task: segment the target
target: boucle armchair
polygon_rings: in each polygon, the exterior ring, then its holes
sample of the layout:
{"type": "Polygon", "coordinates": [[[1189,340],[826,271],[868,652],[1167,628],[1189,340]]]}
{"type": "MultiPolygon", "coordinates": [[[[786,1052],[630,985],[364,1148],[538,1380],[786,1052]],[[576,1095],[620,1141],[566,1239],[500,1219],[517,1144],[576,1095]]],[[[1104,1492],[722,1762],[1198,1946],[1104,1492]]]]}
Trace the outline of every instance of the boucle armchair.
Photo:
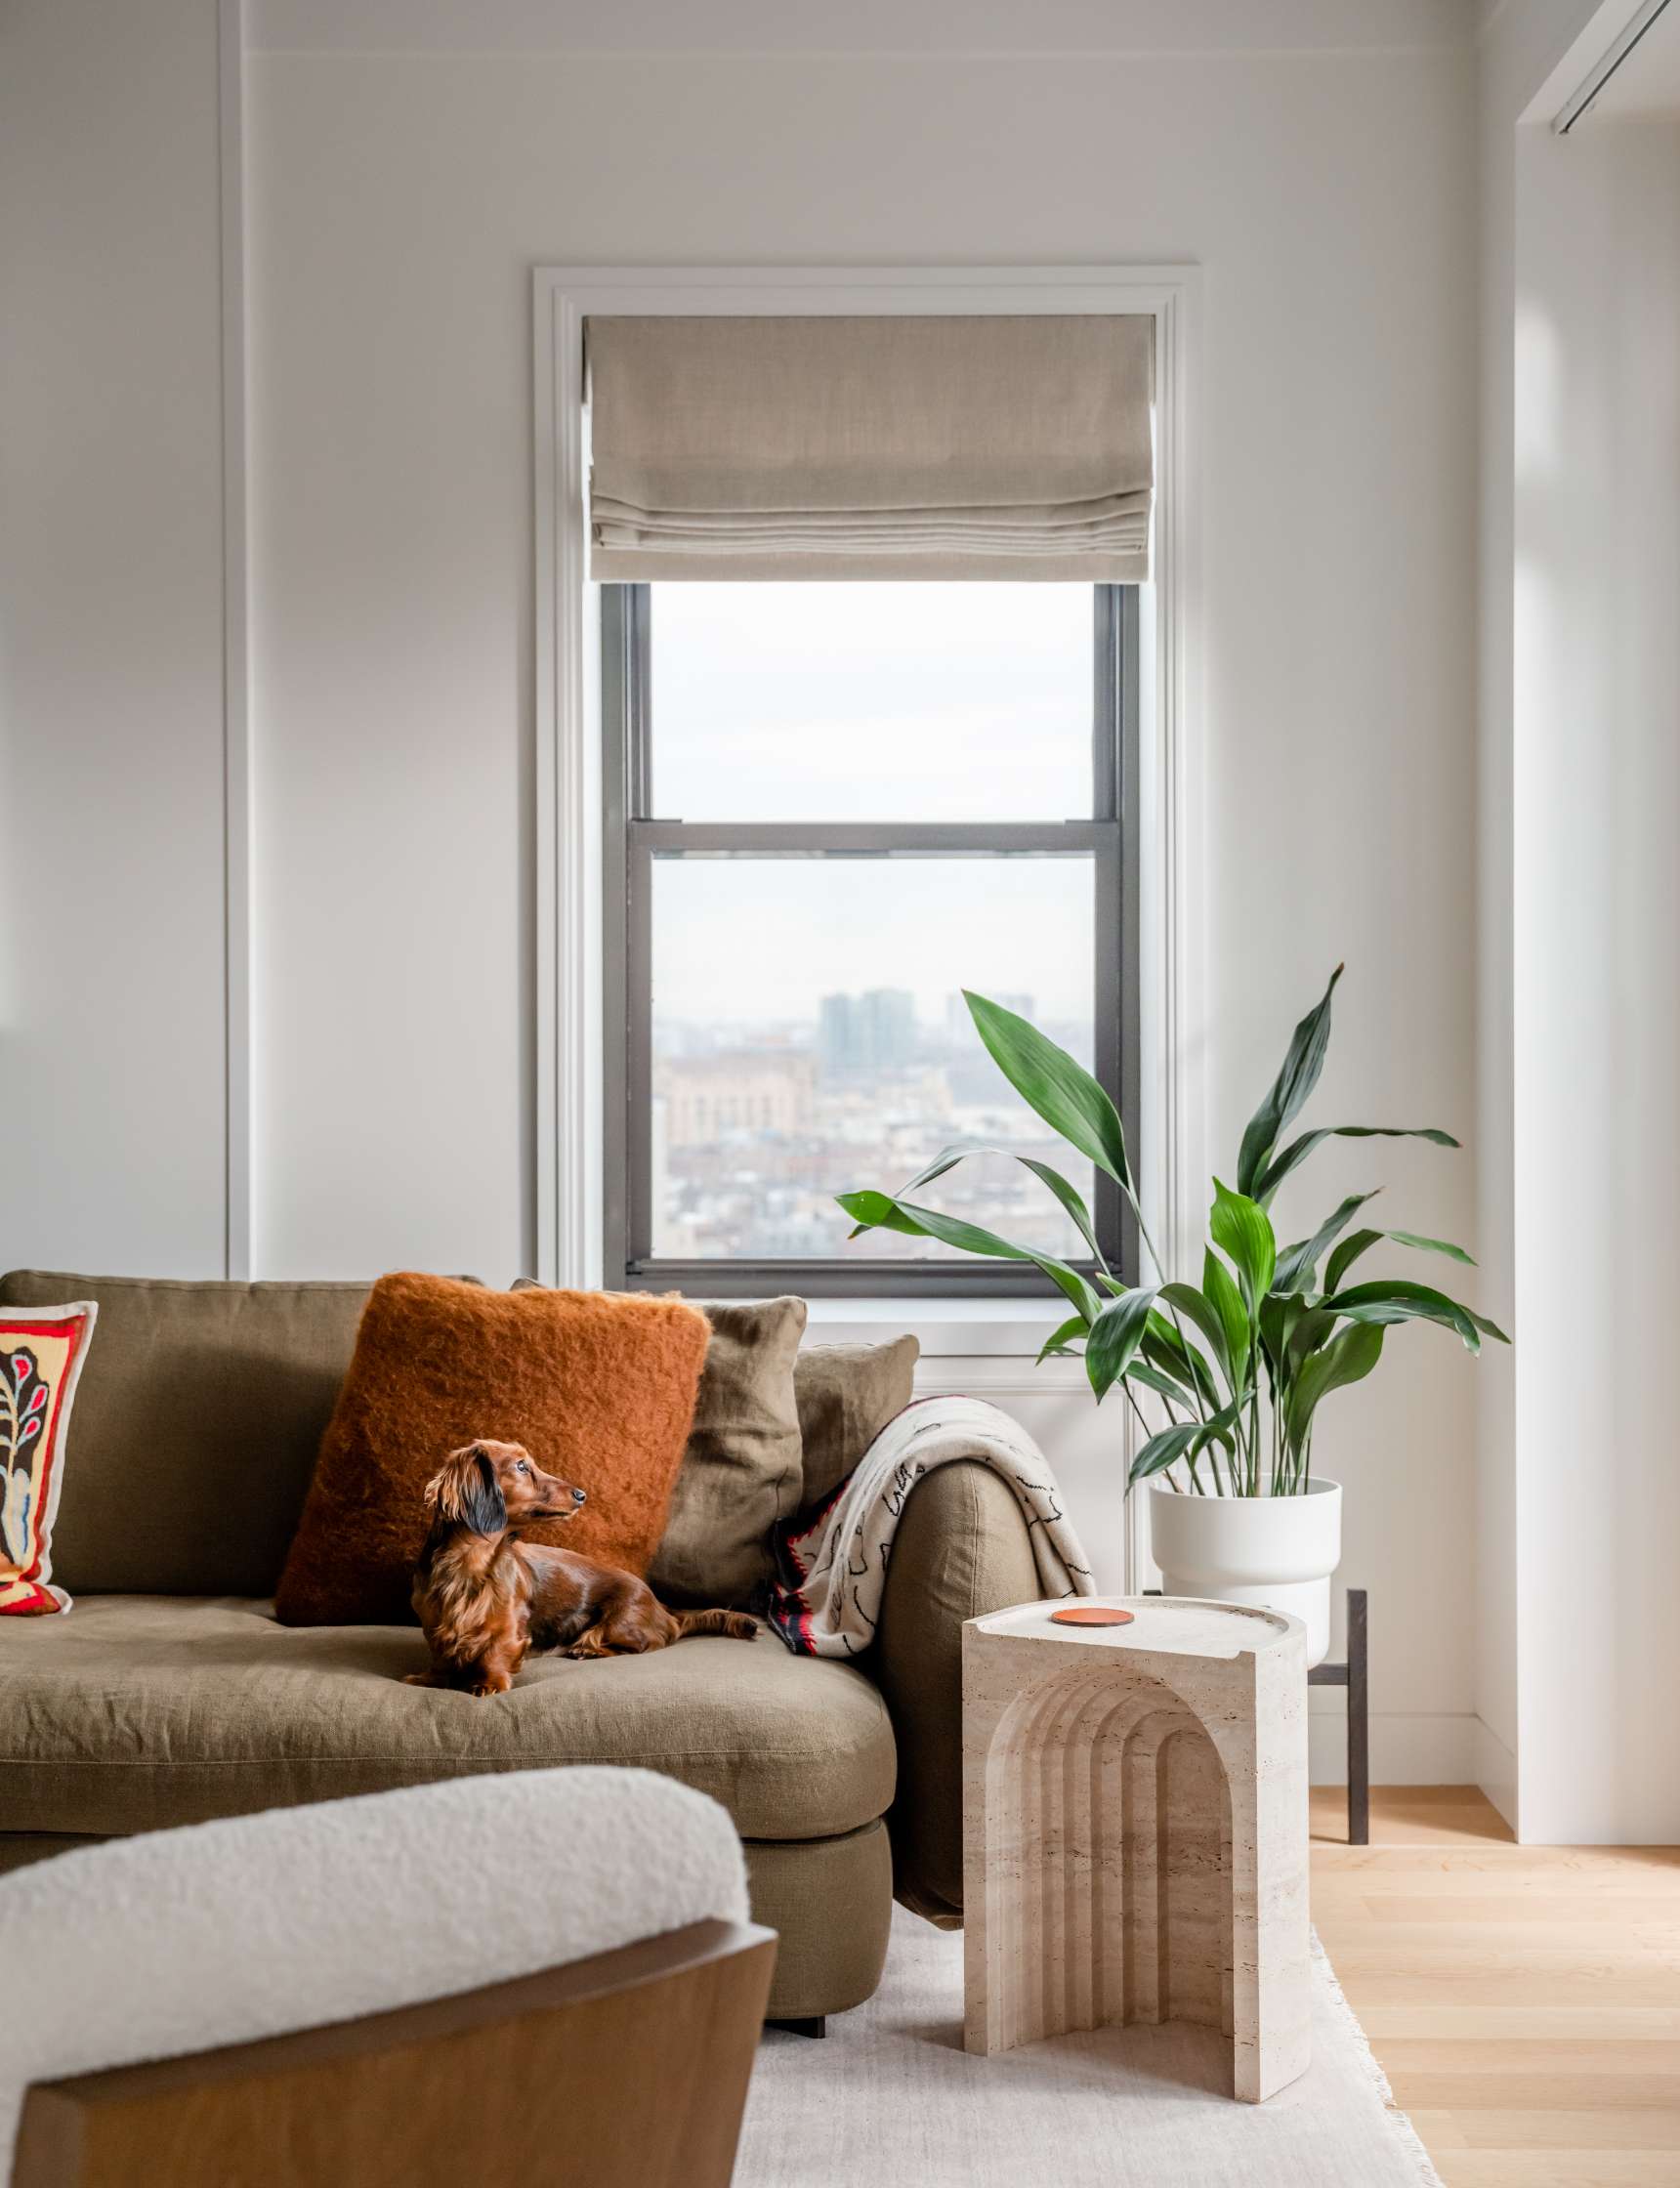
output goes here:
{"type": "Polygon", "coordinates": [[[740,1845],[724,1810],[707,1798],[653,1773],[578,1768],[460,1781],[215,1822],[65,1854],[0,1879],[0,1936],[26,1999],[0,2047],[0,2174],[11,2160],[13,2188],[203,2188],[236,2179],[245,2188],[453,2187],[464,2178],[608,2188],[727,2188],[775,1954],[775,1938],[750,1924],[740,1845]]]}

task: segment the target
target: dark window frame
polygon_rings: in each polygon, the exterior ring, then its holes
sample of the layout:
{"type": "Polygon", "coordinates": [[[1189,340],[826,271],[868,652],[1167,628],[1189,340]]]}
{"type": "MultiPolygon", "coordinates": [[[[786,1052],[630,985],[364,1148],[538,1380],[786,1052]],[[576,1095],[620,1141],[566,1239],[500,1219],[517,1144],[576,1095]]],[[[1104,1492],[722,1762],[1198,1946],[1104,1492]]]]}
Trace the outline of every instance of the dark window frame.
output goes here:
{"type": "MultiPolygon", "coordinates": [[[[721,1297],[812,1296],[1059,1295],[1030,1264],[978,1259],[655,1259],[651,1254],[651,862],[660,857],[853,858],[1080,855],[1092,858],[1095,889],[1094,1069],[1120,1112],[1135,1177],[1139,1157],[1139,598],[1136,586],[1094,586],[1092,815],[1048,822],[693,823],[651,813],[651,589],[644,583],[601,586],[604,823],[605,1281],[609,1287],[721,1297]]],[[[1104,1254],[1128,1284],[1138,1280],[1135,1222],[1113,1182],[1098,1172],[1092,1212],[1104,1254]]],[[[902,1180],[836,1180],[836,1191],[864,1182],[896,1187],[902,1180]]]]}

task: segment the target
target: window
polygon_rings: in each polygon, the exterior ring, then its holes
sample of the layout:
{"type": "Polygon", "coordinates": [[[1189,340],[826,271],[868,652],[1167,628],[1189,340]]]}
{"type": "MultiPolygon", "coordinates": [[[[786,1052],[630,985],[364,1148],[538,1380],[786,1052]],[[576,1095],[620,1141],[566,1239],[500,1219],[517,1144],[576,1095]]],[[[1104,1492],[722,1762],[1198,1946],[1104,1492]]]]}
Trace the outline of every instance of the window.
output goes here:
{"type": "Polygon", "coordinates": [[[1052,1161],[1087,1196],[1109,1259],[1130,1273],[1136,1258],[1118,1196],[1014,1096],[973,1031],[961,990],[982,991],[1026,1015],[1091,1068],[1116,1101],[1136,1151],[1136,588],[1047,583],[681,583],[602,587],[606,824],[607,1283],[703,1295],[1037,1289],[1032,1272],[880,1231],[850,1241],[834,1194],[866,1185],[895,1192],[952,1141],[982,1140],[1013,1152],[971,1158],[920,1192],[931,1204],[1083,1266],[1088,1258],[1071,1223],[1015,1153],[1052,1161]]]}

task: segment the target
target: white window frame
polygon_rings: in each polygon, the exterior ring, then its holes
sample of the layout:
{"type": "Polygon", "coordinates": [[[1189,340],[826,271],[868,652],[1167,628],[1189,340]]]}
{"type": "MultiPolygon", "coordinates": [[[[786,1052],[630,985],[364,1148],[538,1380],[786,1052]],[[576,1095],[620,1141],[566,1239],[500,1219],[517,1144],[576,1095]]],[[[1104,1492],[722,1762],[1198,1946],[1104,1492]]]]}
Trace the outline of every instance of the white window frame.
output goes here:
{"type": "MultiPolygon", "coordinates": [[[[1172,1264],[1200,1240],[1204,1210],[1202,826],[1196,405],[1200,307],[1200,270],[1182,266],[1142,267],[810,269],[541,267],[534,270],[536,843],[535,1247],[539,1281],[587,1288],[601,1283],[603,1267],[602,796],[598,590],[588,579],[582,328],[589,314],[733,316],[1149,314],[1155,324],[1155,491],[1154,577],[1142,598],[1143,711],[1140,738],[1140,989],[1142,1105],[1139,1189],[1155,1235],[1172,1264]]],[[[1030,1354],[1060,1316],[1058,1301],[1026,1292],[1019,1301],[826,1301],[822,1335],[879,1334],[884,1324],[916,1329],[929,1353],[1030,1354]]],[[[1036,1387],[1078,1374],[1077,1363],[1047,1363],[1036,1387]]]]}

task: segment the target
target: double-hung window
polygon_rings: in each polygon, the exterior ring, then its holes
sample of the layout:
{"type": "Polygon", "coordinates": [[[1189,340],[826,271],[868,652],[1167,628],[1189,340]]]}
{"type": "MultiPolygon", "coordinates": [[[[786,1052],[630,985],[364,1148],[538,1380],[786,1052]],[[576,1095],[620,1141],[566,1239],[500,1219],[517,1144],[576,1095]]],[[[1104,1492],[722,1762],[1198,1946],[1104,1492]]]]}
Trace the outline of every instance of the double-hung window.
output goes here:
{"type": "Polygon", "coordinates": [[[949,1145],[980,1142],[1000,1152],[967,1158],[914,1197],[1016,1243],[1090,1265],[1077,1232],[1021,1157],[1052,1162],[1085,1195],[1110,1263],[1131,1274],[1136,1257],[1118,1194],[1015,1097],[972,1027],[963,991],[983,993],[1033,1021],[1105,1083],[1137,1149],[1137,587],[1056,582],[665,582],[602,585],[606,832],[606,1243],[609,1285],[717,1294],[1023,1292],[1041,1288],[1030,1264],[967,1256],[929,1241],[876,1230],[853,1240],[834,1195],[866,1186],[896,1193],[949,1145]]]}

